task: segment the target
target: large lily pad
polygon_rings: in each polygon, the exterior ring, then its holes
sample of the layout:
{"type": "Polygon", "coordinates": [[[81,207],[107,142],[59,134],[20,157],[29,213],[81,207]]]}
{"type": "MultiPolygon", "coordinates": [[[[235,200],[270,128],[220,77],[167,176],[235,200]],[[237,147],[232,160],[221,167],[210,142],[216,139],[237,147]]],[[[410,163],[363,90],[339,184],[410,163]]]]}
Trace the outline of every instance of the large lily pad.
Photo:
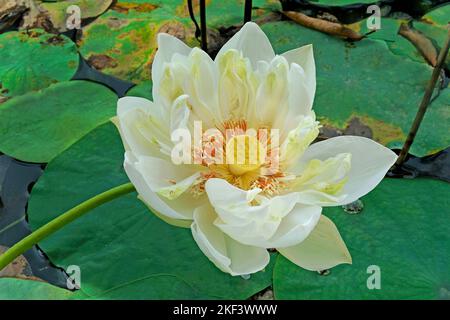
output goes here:
{"type": "Polygon", "coordinates": [[[83,296],[81,291],[76,293],[39,281],[25,280],[10,278],[2,278],[0,281],[0,300],[62,300],[82,298],[83,296]]]}
{"type": "Polygon", "coordinates": [[[10,100],[0,105],[0,151],[18,159],[25,161],[42,163],[49,161],[98,125],[106,122],[115,115],[117,96],[109,89],[101,85],[84,81],[70,81],[57,84],[38,92],[31,92],[19,97],[10,100]]]}
{"type": "Polygon", "coordinates": [[[76,46],[65,36],[46,33],[42,30],[34,29],[33,30],[17,32],[8,32],[0,35],[0,54],[1,58],[0,69],[0,100],[4,97],[8,98],[44,88],[56,82],[69,80],[76,71],[78,64],[78,58],[76,46]]]}
{"type": "MultiPolygon", "coordinates": [[[[165,223],[151,213],[147,207],[140,202],[134,193],[115,200],[94,210],[43,241],[40,245],[54,264],[65,268],[70,265],[79,265],[81,270],[81,288],[85,294],[94,298],[145,298],[149,299],[166,298],[218,298],[241,299],[248,298],[271,284],[271,267],[245,280],[240,277],[233,277],[218,270],[202,253],[193,240],[189,229],[177,228],[165,223]]],[[[123,146],[116,129],[112,124],[108,123],[97,128],[50,163],[42,177],[33,189],[29,209],[29,220],[33,229],[37,228],[77,204],[103,191],[128,181],[122,167],[123,157],[123,146]]]]}
{"type": "MultiPolygon", "coordinates": [[[[303,27],[291,22],[276,22],[263,25],[263,29],[271,40],[277,52],[283,52],[309,43],[313,43],[317,72],[317,88],[314,109],[324,122],[342,128],[346,126],[348,121],[356,116],[368,119],[366,123],[378,137],[385,137],[381,142],[388,145],[402,142],[411,125],[431,74],[432,68],[425,63],[416,62],[394,53],[390,50],[384,41],[365,39],[359,42],[352,44],[303,27]],[[401,133],[392,136],[392,132],[401,133]]],[[[448,102],[448,89],[444,89],[439,98],[431,104],[412,148],[412,154],[423,155],[447,147],[450,143],[447,124],[450,119],[450,110],[448,102]]]]}
{"type": "Polygon", "coordinates": [[[434,9],[423,16],[422,19],[433,24],[441,27],[445,27],[450,21],[450,4],[447,3],[435,8],[434,9]]]}
{"type": "Polygon", "coordinates": [[[274,290],[276,299],[450,299],[450,293],[450,236],[450,227],[448,223],[450,202],[447,195],[450,191],[450,186],[444,182],[425,179],[407,180],[386,179],[373,191],[362,199],[364,203],[364,209],[361,214],[353,215],[346,214],[340,207],[325,209],[325,214],[335,222],[353,257],[353,265],[343,265],[333,268],[327,276],[301,269],[281,256],[277,260],[274,271],[274,290]]]}

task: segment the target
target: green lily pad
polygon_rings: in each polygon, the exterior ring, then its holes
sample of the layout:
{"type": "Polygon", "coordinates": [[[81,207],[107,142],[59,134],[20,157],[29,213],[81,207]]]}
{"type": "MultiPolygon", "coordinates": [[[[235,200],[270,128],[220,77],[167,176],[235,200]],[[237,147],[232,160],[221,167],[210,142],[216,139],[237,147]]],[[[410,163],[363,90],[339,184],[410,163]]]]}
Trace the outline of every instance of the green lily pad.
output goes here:
{"type": "MultiPolygon", "coordinates": [[[[383,41],[367,39],[351,44],[290,22],[276,22],[263,25],[263,29],[271,40],[276,52],[280,53],[309,43],[313,43],[317,72],[317,88],[314,109],[321,120],[342,129],[353,117],[368,117],[375,126],[370,128],[379,135],[390,138],[380,142],[385,144],[403,142],[403,138],[408,132],[432,72],[432,68],[425,63],[416,62],[393,53],[383,41]],[[392,128],[397,128],[402,134],[391,137],[392,128]]],[[[449,89],[441,91],[441,96],[431,104],[411,150],[412,153],[420,156],[447,147],[450,143],[447,124],[450,120],[450,110],[448,101],[449,89]]]]}
{"type": "Polygon", "coordinates": [[[152,82],[150,81],[145,81],[135,86],[128,91],[126,95],[128,96],[132,96],[145,98],[150,100],[154,100],[152,98],[152,82]]]}
{"type": "Polygon", "coordinates": [[[443,5],[436,8],[426,14],[422,17],[422,20],[426,21],[439,26],[444,27],[450,22],[450,4],[443,4],[443,5]]]}
{"type": "Polygon", "coordinates": [[[54,286],[44,282],[29,280],[24,280],[12,278],[0,278],[0,300],[57,300],[80,299],[84,297],[81,291],[74,292],[54,286]]]}
{"type": "MultiPolygon", "coordinates": [[[[248,280],[238,277],[233,277],[218,270],[203,254],[194,241],[189,229],[179,228],[168,225],[151,213],[134,193],[119,198],[96,209],[44,240],[40,245],[54,264],[65,268],[70,265],[79,265],[81,272],[81,288],[86,295],[95,298],[140,298],[153,299],[164,298],[179,299],[214,298],[245,299],[271,285],[272,265],[268,266],[265,271],[255,274],[248,280]]],[[[52,161],[48,166],[44,174],[33,189],[28,211],[31,228],[35,229],[77,204],[103,191],[128,181],[123,169],[123,145],[115,127],[110,122],[97,128],[52,161]]]]}
{"type": "Polygon", "coordinates": [[[341,265],[331,269],[329,275],[322,275],[302,269],[279,255],[274,270],[274,291],[276,299],[450,299],[450,293],[450,234],[450,228],[448,222],[450,202],[448,196],[450,185],[444,182],[425,179],[405,180],[385,179],[376,189],[362,199],[365,209],[358,215],[348,215],[340,207],[324,209],[324,213],[334,221],[347,245],[353,259],[353,265],[341,265]]]}
{"type": "Polygon", "coordinates": [[[101,85],[85,81],[71,81],[69,82],[61,82],[39,92],[31,92],[19,97],[10,100],[0,105],[0,151],[18,159],[31,162],[48,162],[53,158],[100,124],[107,122],[116,112],[117,96],[109,89],[101,85]]]}
{"type": "Polygon", "coordinates": [[[0,54],[1,58],[0,69],[0,100],[2,97],[9,98],[47,87],[54,83],[69,80],[75,72],[78,66],[78,58],[77,49],[74,43],[65,36],[46,33],[42,30],[34,29],[33,30],[17,32],[8,32],[0,35],[0,54]]]}
{"type": "MultiPolygon", "coordinates": [[[[408,58],[414,61],[422,63],[427,63],[423,56],[419,53],[413,44],[398,33],[401,23],[407,23],[406,19],[383,18],[381,21],[380,29],[375,32],[368,35],[368,39],[383,41],[391,51],[393,54],[408,58]]],[[[363,20],[351,25],[352,28],[358,30],[361,34],[365,34],[370,31],[367,27],[367,20],[363,20]]]]}

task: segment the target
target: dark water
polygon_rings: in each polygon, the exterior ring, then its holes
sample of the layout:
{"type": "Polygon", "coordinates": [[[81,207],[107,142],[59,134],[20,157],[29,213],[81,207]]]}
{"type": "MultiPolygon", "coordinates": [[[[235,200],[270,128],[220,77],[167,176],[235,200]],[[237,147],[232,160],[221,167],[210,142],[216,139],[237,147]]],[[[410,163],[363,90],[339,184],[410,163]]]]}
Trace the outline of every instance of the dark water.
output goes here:
{"type": "MultiPolygon", "coordinates": [[[[26,236],[31,233],[26,217],[26,213],[29,196],[32,188],[35,183],[42,174],[44,169],[44,164],[37,164],[25,163],[14,159],[6,155],[0,155],[0,245],[6,247],[10,247],[26,236]]],[[[31,274],[23,274],[26,276],[34,276],[42,279],[60,287],[66,287],[66,282],[67,276],[63,270],[52,265],[39,248],[35,246],[24,254],[31,270],[31,274]]]]}
{"type": "MultiPolygon", "coordinates": [[[[387,175],[388,177],[401,178],[409,178],[428,177],[450,182],[450,147],[449,147],[434,154],[422,157],[418,157],[410,154],[407,156],[406,160],[402,166],[393,168],[387,175]]],[[[393,150],[398,154],[401,151],[397,149],[393,150]]]]}

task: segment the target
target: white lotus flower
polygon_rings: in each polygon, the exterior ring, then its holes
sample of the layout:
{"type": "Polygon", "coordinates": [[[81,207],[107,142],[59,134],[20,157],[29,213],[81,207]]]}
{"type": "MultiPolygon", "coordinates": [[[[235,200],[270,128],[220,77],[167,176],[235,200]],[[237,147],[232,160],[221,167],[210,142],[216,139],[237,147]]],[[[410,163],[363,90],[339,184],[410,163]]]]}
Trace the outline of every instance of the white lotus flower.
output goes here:
{"type": "MultiPolygon", "coordinates": [[[[246,275],[262,270],[269,262],[268,248],[275,248],[288,259],[303,268],[314,271],[327,269],[342,263],[351,263],[351,257],[333,222],[321,213],[322,207],[343,205],[354,201],[371,191],[382,179],[396,159],[396,154],[366,137],[342,136],[311,144],[319,134],[319,125],[312,110],[316,86],[315,69],[312,46],[308,45],[279,55],[275,54],[268,39],[256,24],[248,23],[224,45],[214,61],[202,50],[189,47],[176,38],[166,34],[158,34],[158,50],[152,66],[153,102],[142,98],[126,97],[119,100],[117,123],[126,149],[124,167],[140,198],[154,213],[167,222],[179,226],[190,227],[194,238],[201,250],[219,269],[232,275],[246,275]],[[266,170],[269,163],[262,161],[251,164],[174,164],[170,155],[176,144],[171,139],[171,133],[180,128],[193,129],[194,121],[201,121],[204,128],[228,129],[265,128],[272,132],[279,128],[279,165],[276,171],[266,170]]],[[[274,148],[270,143],[267,152],[274,148]]]]}

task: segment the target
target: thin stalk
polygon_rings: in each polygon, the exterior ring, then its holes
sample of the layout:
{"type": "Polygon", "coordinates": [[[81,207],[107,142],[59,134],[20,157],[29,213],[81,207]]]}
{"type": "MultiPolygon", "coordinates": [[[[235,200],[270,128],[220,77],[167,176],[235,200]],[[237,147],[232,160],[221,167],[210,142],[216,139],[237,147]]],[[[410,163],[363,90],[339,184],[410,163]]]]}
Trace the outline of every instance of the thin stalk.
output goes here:
{"type": "Polygon", "coordinates": [[[99,194],[69,210],[46,224],[18,242],[5,252],[4,254],[0,255],[0,271],[22,254],[39,242],[62,228],[66,225],[80,217],[91,210],[103,204],[123,195],[133,192],[135,189],[131,183],[126,183],[99,194]]]}
{"type": "Polygon", "coordinates": [[[205,0],[200,0],[200,15],[201,35],[201,45],[202,49],[206,52],[208,47],[207,42],[207,34],[206,15],[206,5],[205,0]]]}
{"type": "Polygon", "coordinates": [[[449,28],[447,39],[438,56],[437,62],[429,82],[428,82],[426,90],[413,123],[411,127],[406,140],[400,153],[395,165],[397,167],[401,166],[404,162],[409,152],[410,148],[414,141],[414,140],[429,104],[432,95],[437,81],[439,77],[442,67],[448,53],[450,44],[450,30],[449,28]]]}
{"type": "Polygon", "coordinates": [[[245,0],[244,17],[244,23],[248,22],[252,20],[252,0],[245,0]]]}

